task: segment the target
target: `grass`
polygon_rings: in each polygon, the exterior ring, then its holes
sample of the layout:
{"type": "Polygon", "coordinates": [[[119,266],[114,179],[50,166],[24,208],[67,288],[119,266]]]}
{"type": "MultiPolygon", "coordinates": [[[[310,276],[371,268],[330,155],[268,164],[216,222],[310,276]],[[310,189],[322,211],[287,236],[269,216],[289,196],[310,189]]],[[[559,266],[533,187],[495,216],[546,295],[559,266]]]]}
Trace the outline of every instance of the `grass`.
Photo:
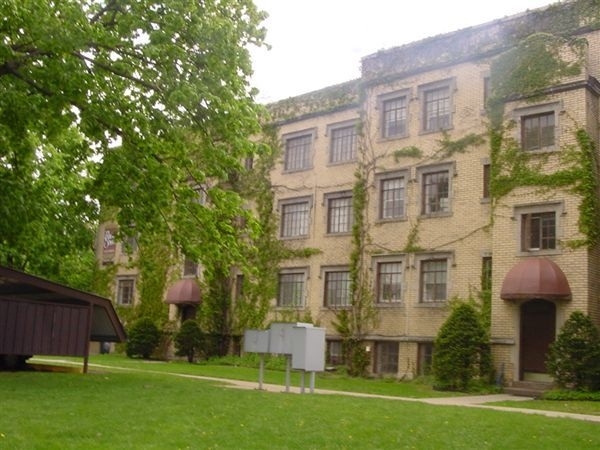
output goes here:
{"type": "MultiPolygon", "coordinates": [[[[229,364],[225,365],[212,363],[191,364],[181,361],[147,361],[139,359],[131,359],[119,354],[92,355],[89,360],[91,364],[114,367],[122,367],[139,370],[149,370],[157,372],[169,372],[248,381],[256,381],[258,386],[258,368],[234,365],[235,360],[229,360],[229,364]]],[[[413,382],[400,382],[393,378],[385,379],[368,379],[354,378],[336,373],[318,373],[316,377],[315,388],[341,391],[358,392],[399,397],[419,398],[436,397],[445,397],[465,394],[434,391],[430,384],[418,380],[413,382]]],[[[264,383],[285,385],[285,370],[264,370],[264,383]]],[[[300,373],[296,371],[291,371],[291,386],[300,386],[300,373]]],[[[81,358],[72,358],[69,360],[81,365],[81,358]]],[[[278,367],[286,367],[276,361],[271,366],[278,367]]],[[[308,375],[305,382],[308,386],[308,375]]],[[[96,370],[92,365],[90,370],[96,370]]]]}
{"type": "Polygon", "coordinates": [[[412,402],[331,395],[299,395],[227,388],[212,382],[170,376],[159,372],[128,372],[109,369],[84,375],[74,373],[0,372],[0,448],[15,449],[177,449],[193,448],[214,449],[368,449],[437,448],[451,449],[474,448],[482,449],[539,448],[583,449],[600,447],[598,424],[574,420],[450,406],[435,406],[412,402]]]}

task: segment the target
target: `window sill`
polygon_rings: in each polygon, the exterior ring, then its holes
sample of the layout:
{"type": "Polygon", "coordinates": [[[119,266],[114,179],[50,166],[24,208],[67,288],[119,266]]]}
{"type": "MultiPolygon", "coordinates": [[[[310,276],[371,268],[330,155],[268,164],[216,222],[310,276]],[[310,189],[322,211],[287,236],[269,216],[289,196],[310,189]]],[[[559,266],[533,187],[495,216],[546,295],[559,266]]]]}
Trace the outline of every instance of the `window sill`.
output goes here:
{"type": "Polygon", "coordinates": [[[448,132],[452,130],[453,130],[453,126],[449,126],[451,127],[437,129],[433,130],[422,130],[419,132],[419,136],[428,135],[432,134],[448,132]]]}
{"type": "Polygon", "coordinates": [[[409,134],[401,134],[403,135],[398,135],[386,137],[381,137],[376,141],[379,143],[383,143],[397,140],[402,139],[408,138],[409,136],[409,134]]]}
{"type": "Polygon", "coordinates": [[[325,237],[348,237],[352,235],[352,232],[350,231],[346,232],[332,233],[327,233],[326,232],[325,237]]]}
{"type": "Polygon", "coordinates": [[[418,217],[422,219],[435,218],[439,218],[450,217],[454,214],[450,211],[446,212],[438,212],[434,213],[422,214],[418,217]]]}
{"type": "Polygon", "coordinates": [[[303,305],[304,306],[294,306],[292,305],[288,306],[282,305],[278,305],[274,307],[274,310],[279,311],[301,311],[306,309],[307,308],[303,305]]]}
{"type": "Polygon", "coordinates": [[[331,162],[329,162],[325,165],[328,167],[335,167],[345,165],[356,164],[357,160],[358,162],[357,158],[353,158],[353,159],[341,161],[331,162]]]}
{"type": "Polygon", "coordinates": [[[447,306],[447,302],[448,301],[445,300],[441,301],[433,301],[425,302],[421,301],[416,304],[415,307],[424,308],[442,308],[447,306]]]}
{"type": "Polygon", "coordinates": [[[313,170],[313,168],[311,165],[310,167],[295,169],[284,169],[282,172],[282,174],[286,175],[287,174],[291,174],[313,170]]]}
{"type": "Polygon", "coordinates": [[[303,240],[305,240],[309,238],[309,235],[303,235],[299,236],[280,236],[279,239],[283,241],[303,240]]]}
{"type": "Polygon", "coordinates": [[[559,249],[547,249],[545,250],[532,250],[524,251],[522,250],[517,253],[517,256],[524,256],[522,257],[534,256],[559,255],[563,252],[559,249]]]}
{"type": "Polygon", "coordinates": [[[389,223],[393,223],[407,221],[409,217],[405,216],[399,216],[401,217],[387,218],[382,218],[376,219],[375,223],[379,225],[382,224],[389,223]]]}

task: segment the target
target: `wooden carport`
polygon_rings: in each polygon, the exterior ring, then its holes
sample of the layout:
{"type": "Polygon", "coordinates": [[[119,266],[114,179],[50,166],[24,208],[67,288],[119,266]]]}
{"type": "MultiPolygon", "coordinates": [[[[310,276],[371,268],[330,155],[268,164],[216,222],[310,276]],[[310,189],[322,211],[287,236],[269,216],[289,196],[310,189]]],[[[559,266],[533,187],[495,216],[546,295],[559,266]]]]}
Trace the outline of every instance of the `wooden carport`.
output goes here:
{"type": "Polygon", "coordinates": [[[126,334],[110,300],[96,295],[81,291],[9,268],[0,265],[0,357],[17,357],[24,358],[34,355],[79,356],[85,358],[83,371],[87,373],[90,342],[125,342],[126,334]]]}

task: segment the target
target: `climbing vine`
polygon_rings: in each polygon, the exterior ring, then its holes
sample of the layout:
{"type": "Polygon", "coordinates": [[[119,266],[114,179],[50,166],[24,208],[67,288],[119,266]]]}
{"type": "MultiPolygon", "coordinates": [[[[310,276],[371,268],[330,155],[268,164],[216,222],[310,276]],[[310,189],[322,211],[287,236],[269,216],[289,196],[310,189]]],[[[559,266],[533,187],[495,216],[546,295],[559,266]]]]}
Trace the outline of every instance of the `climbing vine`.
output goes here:
{"type": "Polygon", "coordinates": [[[568,241],[564,244],[569,247],[594,246],[599,242],[600,206],[598,200],[598,180],[596,154],[593,142],[587,132],[582,128],[575,129],[576,144],[564,149],[560,155],[560,169],[551,173],[543,171],[549,155],[524,152],[516,141],[506,136],[515,124],[504,124],[504,105],[507,100],[525,99],[530,102],[542,99],[550,93],[548,89],[566,77],[578,74],[581,70],[584,42],[580,39],[568,39],[546,33],[537,33],[526,38],[518,46],[502,55],[493,62],[491,74],[492,94],[487,105],[490,122],[489,134],[491,169],[490,192],[493,207],[497,206],[500,200],[518,187],[536,187],[549,190],[564,189],[577,193],[581,198],[579,209],[579,230],[586,238],[568,241]]]}

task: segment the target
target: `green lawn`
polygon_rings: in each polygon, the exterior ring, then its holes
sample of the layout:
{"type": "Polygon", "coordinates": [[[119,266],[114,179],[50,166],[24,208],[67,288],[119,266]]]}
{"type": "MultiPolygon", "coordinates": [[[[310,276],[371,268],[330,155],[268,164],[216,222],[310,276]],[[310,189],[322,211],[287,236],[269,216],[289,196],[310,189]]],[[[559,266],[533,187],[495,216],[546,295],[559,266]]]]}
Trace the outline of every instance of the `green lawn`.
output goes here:
{"type": "MultiPolygon", "coordinates": [[[[82,375],[76,373],[0,372],[0,448],[13,449],[269,449],[391,449],[413,448],[476,449],[540,448],[583,449],[600,447],[600,435],[597,423],[497,411],[447,406],[433,406],[419,403],[332,395],[300,395],[228,388],[216,383],[156,373],[107,370],[82,375]]],[[[154,369],[162,364],[149,364],[154,369]]]]}

